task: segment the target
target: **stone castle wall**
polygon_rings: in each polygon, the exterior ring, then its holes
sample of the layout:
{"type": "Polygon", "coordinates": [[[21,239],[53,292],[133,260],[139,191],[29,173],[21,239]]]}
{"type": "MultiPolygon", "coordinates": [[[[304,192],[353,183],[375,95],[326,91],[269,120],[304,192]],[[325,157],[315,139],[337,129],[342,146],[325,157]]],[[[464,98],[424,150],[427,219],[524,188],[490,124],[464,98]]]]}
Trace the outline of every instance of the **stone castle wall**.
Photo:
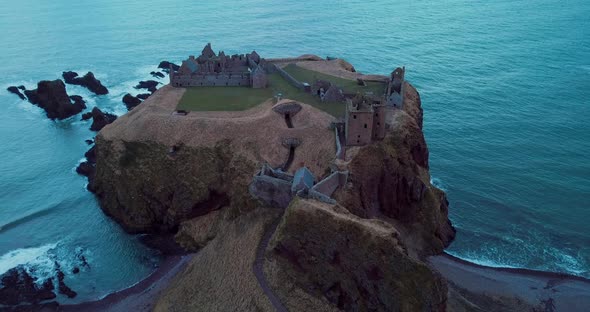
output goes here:
{"type": "Polygon", "coordinates": [[[191,87],[206,86],[250,86],[251,84],[250,73],[243,73],[231,74],[227,73],[209,74],[199,74],[183,75],[176,73],[170,75],[170,84],[175,87],[186,87],[193,86],[191,87]]]}
{"type": "Polygon", "coordinates": [[[304,89],[304,84],[292,76],[287,72],[285,70],[274,64],[270,64],[272,65],[269,67],[274,67],[273,70],[274,71],[278,72],[281,76],[291,84],[297,88],[300,89],[304,89]]]}

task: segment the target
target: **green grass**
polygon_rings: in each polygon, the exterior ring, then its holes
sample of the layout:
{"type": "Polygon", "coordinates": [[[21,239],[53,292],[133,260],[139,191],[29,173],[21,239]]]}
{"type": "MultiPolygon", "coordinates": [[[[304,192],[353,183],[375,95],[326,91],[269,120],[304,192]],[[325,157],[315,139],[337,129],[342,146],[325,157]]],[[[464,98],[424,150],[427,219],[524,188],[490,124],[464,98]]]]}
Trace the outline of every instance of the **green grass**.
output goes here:
{"type": "Polygon", "coordinates": [[[230,87],[213,86],[209,87],[188,87],[182,98],[180,100],[177,106],[177,110],[196,111],[240,111],[248,109],[262,103],[273,96],[272,90],[268,89],[255,89],[248,87],[230,87]]]}
{"type": "Polygon", "coordinates": [[[324,111],[336,117],[344,116],[345,110],[345,103],[341,102],[322,102],[318,96],[306,93],[292,85],[277,73],[269,74],[269,85],[268,89],[272,90],[273,94],[281,93],[283,98],[286,98],[305,103],[324,111]]]}
{"type": "Polygon", "coordinates": [[[325,80],[330,82],[343,89],[345,93],[354,93],[361,92],[359,93],[372,92],[376,95],[382,95],[385,91],[386,85],[381,82],[371,82],[373,81],[366,82],[367,86],[362,86],[358,85],[356,80],[346,79],[322,73],[306,69],[293,64],[290,64],[283,68],[283,69],[299,81],[309,83],[311,86],[317,80],[325,80]]]}
{"type": "Polygon", "coordinates": [[[194,111],[240,111],[248,109],[262,103],[268,99],[273,97],[280,92],[283,98],[287,98],[311,105],[336,117],[344,116],[345,108],[345,103],[337,102],[323,102],[316,96],[302,91],[292,85],[276,72],[268,76],[269,84],[268,88],[264,89],[255,89],[248,87],[226,87],[222,86],[210,87],[188,87],[177,106],[177,110],[194,111]]]}

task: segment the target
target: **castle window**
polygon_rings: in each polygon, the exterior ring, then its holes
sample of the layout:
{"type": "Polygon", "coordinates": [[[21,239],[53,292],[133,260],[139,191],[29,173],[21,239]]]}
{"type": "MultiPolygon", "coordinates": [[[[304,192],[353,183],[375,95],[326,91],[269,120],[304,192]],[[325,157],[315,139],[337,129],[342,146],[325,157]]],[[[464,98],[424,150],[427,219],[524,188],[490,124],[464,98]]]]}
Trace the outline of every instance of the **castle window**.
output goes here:
{"type": "Polygon", "coordinates": [[[360,138],[360,134],[356,137],[360,138]]]}
{"type": "Polygon", "coordinates": [[[360,143],[360,140],[357,140],[357,143],[360,143]]]}
{"type": "Polygon", "coordinates": [[[377,126],[380,126],[380,122],[377,122],[377,126]]]}
{"type": "Polygon", "coordinates": [[[367,128],[367,124],[364,124],[364,128],[366,129],[367,128]]]}
{"type": "Polygon", "coordinates": [[[353,119],[356,119],[357,116],[355,115],[353,115],[353,119]]]}
{"type": "Polygon", "coordinates": [[[375,116],[378,117],[380,115],[377,113],[375,113],[375,116]]]}

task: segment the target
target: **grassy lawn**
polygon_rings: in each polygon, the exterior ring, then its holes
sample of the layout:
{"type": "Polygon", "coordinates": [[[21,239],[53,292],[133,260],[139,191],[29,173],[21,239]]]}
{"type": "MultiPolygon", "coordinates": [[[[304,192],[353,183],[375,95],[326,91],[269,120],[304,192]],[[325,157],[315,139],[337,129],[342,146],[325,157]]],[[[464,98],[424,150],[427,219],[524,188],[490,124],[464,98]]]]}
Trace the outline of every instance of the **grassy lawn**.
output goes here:
{"type": "Polygon", "coordinates": [[[336,117],[343,116],[345,111],[345,103],[337,102],[322,102],[317,96],[303,92],[292,85],[276,72],[268,76],[269,82],[268,88],[264,89],[255,89],[248,87],[227,87],[223,86],[201,87],[188,87],[177,106],[177,110],[196,111],[239,111],[248,109],[262,103],[268,99],[273,97],[280,92],[283,98],[287,98],[311,105],[328,113],[336,117]]]}
{"type": "Polygon", "coordinates": [[[290,64],[283,68],[283,69],[299,81],[308,83],[311,85],[317,80],[324,80],[329,81],[342,89],[347,93],[356,93],[373,92],[376,96],[384,93],[386,87],[384,83],[378,82],[366,82],[368,86],[359,86],[355,80],[346,79],[322,73],[306,69],[293,64],[290,64]]]}
{"type": "Polygon", "coordinates": [[[188,87],[186,91],[177,106],[177,110],[196,111],[239,111],[248,109],[262,103],[274,95],[271,89],[255,89],[248,87],[228,87],[213,86],[209,87],[188,87]]]}
{"type": "Polygon", "coordinates": [[[318,96],[306,93],[292,85],[277,73],[269,74],[269,84],[268,89],[272,90],[273,95],[281,93],[283,98],[287,98],[311,105],[332,115],[332,116],[339,117],[343,116],[345,112],[345,103],[341,102],[322,102],[318,96]]]}

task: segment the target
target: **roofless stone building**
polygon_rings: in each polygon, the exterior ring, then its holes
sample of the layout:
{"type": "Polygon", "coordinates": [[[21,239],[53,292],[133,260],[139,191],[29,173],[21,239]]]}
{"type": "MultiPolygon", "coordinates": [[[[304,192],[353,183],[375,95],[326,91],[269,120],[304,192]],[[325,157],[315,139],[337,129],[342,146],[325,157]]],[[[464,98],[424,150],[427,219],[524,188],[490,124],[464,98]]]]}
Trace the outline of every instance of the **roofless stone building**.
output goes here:
{"type": "Polygon", "coordinates": [[[267,85],[267,79],[265,70],[260,65],[261,57],[254,51],[248,54],[236,54],[229,56],[222,51],[217,54],[212,50],[210,42],[203,49],[200,56],[196,58],[192,56],[185,60],[176,72],[170,66],[170,85],[174,87],[193,87],[216,86],[249,86],[253,88],[265,88],[267,85]]]}

